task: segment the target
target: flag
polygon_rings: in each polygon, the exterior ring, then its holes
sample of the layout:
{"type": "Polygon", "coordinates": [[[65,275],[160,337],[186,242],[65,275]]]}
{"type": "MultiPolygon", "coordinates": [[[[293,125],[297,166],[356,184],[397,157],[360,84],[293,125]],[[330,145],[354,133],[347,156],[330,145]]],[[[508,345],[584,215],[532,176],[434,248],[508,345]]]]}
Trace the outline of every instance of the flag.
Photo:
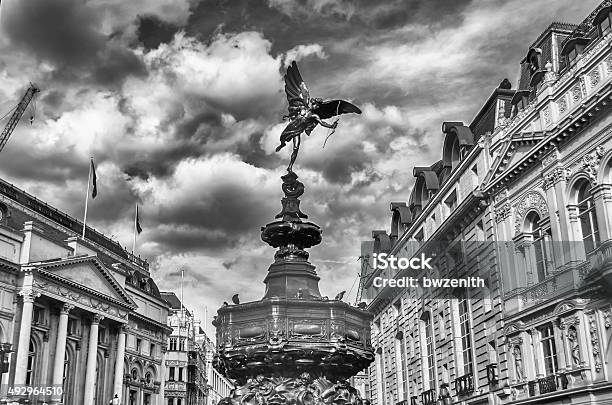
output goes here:
{"type": "Polygon", "coordinates": [[[94,162],[92,157],[91,162],[92,182],[92,198],[95,198],[97,195],[97,179],[94,162]]]}
{"type": "Polygon", "coordinates": [[[142,229],[140,223],[139,217],[139,213],[138,204],[136,207],[136,216],[135,223],[136,231],[139,235],[142,231],[142,229]]]}

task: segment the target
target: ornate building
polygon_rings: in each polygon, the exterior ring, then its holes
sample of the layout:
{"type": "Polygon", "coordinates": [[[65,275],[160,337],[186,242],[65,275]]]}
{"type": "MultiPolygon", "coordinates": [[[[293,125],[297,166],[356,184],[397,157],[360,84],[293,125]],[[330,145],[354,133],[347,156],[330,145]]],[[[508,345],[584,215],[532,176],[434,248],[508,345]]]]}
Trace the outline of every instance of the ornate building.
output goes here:
{"type": "Polygon", "coordinates": [[[29,399],[64,404],[107,404],[117,394],[122,404],[159,405],[163,403],[163,361],[167,337],[170,331],[166,324],[168,307],[150,276],[148,263],[124,250],[120,245],[87,226],[84,241],[81,237],[82,223],[8,183],[0,180],[0,340],[4,362],[0,397],[5,401],[17,398],[20,386],[53,387],[52,392],[36,395],[29,399]]]}
{"type": "Polygon", "coordinates": [[[165,393],[166,400],[165,405],[197,405],[206,403],[207,388],[206,365],[204,348],[196,340],[201,331],[199,323],[188,309],[184,308],[179,298],[172,292],[161,292],[162,297],[170,304],[170,312],[168,318],[168,324],[172,329],[169,339],[165,363],[166,370],[165,393]]]}
{"type": "Polygon", "coordinates": [[[372,338],[378,356],[370,368],[372,401],[376,404],[520,404],[612,403],[610,342],[612,338],[611,290],[612,257],[612,52],[612,1],[603,2],[580,25],[553,23],[525,51],[518,88],[512,91],[507,81],[502,82],[468,126],[458,122],[444,122],[442,159],[428,167],[414,167],[415,184],[408,203],[391,203],[391,232],[373,231],[373,240],[362,244],[362,277],[361,296],[374,314],[372,338]],[[486,282],[482,288],[394,288],[378,286],[376,277],[395,278],[408,275],[452,278],[478,276],[486,282]],[[434,270],[417,273],[373,268],[373,254],[382,252],[408,258],[425,253],[435,256],[434,270]]]}
{"type": "Polygon", "coordinates": [[[213,362],[216,351],[215,344],[204,332],[197,337],[198,342],[205,352],[206,371],[207,381],[207,396],[205,405],[217,405],[220,400],[230,395],[232,389],[234,389],[234,384],[216,370],[213,366],[213,362]]]}

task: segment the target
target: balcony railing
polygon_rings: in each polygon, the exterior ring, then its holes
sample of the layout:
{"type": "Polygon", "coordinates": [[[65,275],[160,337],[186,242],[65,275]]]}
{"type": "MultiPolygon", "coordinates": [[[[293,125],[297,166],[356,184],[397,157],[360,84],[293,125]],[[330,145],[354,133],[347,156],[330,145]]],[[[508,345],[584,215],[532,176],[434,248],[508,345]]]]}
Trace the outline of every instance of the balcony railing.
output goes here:
{"type": "Polygon", "coordinates": [[[528,388],[529,396],[531,397],[536,395],[536,391],[535,389],[536,385],[536,381],[530,381],[528,384],[528,388]]]}
{"type": "Polygon", "coordinates": [[[431,389],[426,391],[421,394],[421,401],[423,405],[435,405],[436,401],[436,391],[435,389],[431,389]]]}
{"type": "Polygon", "coordinates": [[[473,378],[472,374],[467,374],[457,378],[454,382],[455,384],[455,390],[458,396],[466,395],[474,391],[474,385],[473,378]]]}
{"type": "Polygon", "coordinates": [[[538,380],[539,392],[540,394],[544,394],[557,391],[557,383],[555,374],[550,376],[544,377],[538,380]]]}
{"type": "Polygon", "coordinates": [[[410,400],[410,405],[419,405],[418,402],[418,396],[412,396],[410,400]]]}
{"type": "Polygon", "coordinates": [[[396,402],[396,405],[408,405],[408,401],[406,400],[401,400],[403,401],[396,402]]]}

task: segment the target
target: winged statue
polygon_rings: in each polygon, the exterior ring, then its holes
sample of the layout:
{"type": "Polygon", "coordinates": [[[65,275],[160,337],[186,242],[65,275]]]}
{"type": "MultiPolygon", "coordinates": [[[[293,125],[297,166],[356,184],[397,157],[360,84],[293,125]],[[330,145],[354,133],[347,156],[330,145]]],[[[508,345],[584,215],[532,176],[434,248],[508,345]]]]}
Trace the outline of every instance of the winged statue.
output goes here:
{"type": "Polygon", "coordinates": [[[289,104],[288,109],[288,114],[282,117],[290,121],[283,131],[280,137],[280,145],[275,149],[278,153],[289,141],[293,141],[293,150],[287,171],[292,173],[292,167],[296,160],[300,145],[302,132],[309,136],[317,125],[334,130],[338,124],[338,118],[332,124],[322,121],[342,114],[351,113],[361,114],[361,110],[356,106],[349,102],[342,100],[331,100],[325,101],[320,98],[311,98],[308,88],[302,78],[298,69],[297,63],[294,60],[284,76],[286,96],[289,104]]]}

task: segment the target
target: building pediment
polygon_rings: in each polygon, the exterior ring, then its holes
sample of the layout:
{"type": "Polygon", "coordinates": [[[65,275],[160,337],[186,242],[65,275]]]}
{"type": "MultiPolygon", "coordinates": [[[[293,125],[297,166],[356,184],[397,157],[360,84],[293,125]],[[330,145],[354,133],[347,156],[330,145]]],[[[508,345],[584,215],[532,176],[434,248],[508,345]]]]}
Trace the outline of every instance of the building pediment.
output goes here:
{"type": "Polygon", "coordinates": [[[511,169],[517,164],[534,149],[535,145],[539,143],[543,138],[543,134],[529,134],[529,136],[519,135],[508,141],[500,148],[498,153],[493,162],[490,174],[487,178],[487,182],[493,181],[496,178],[504,174],[511,169]]]}
{"type": "Polygon", "coordinates": [[[48,262],[39,263],[34,265],[38,274],[43,278],[59,282],[74,289],[86,292],[97,297],[120,305],[126,307],[136,308],[137,306],[128,294],[113,276],[111,272],[94,256],[72,258],[48,262]]]}

